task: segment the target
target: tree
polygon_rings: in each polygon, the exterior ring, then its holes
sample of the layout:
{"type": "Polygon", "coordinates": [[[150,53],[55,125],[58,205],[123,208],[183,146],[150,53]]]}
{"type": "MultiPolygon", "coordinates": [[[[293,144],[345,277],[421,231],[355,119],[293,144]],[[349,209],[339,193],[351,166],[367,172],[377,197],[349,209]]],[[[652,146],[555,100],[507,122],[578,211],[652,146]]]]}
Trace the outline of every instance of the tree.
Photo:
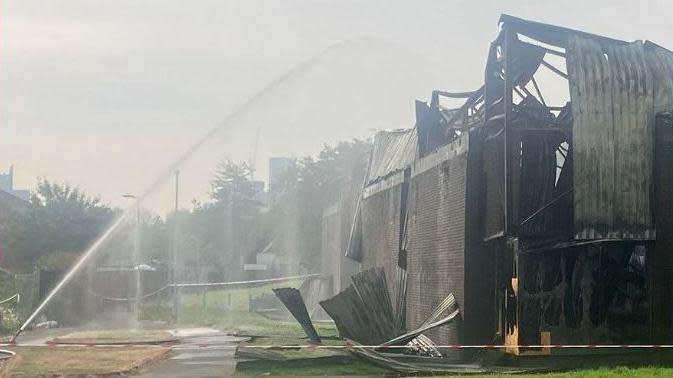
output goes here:
{"type": "Polygon", "coordinates": [[[354,166],[365,161],[371,147],[369,143],[359,140],[354,140],[349,142],[341,142],[334,146],[325,146],[316,158],[310,156],[299,159],[297,166],[287,171],[280,183],[280,193],[272,205],[270,216],[274,218],[275,229],[274,249],[284,255],[295,266],[290,273],[309,272],[317,272],[320,268],[320,259],[322,228],[322,211],[339,199],[345,183],[351,180],[354,166]]]}
{"type": "Polygon", "coordinates": [[[23,212],[13,219],[8,232],[7,265],[19,270],[31,270],[40,257],[56,251],[65,252],[81,252],[92,243],[95,239],[111,222],[115,216],[115,211],[102,203],[98,198],[89,196],[79,188],[66,184],[53,183],[47,180],[39,179],[36,190],[31,196],[31,205],[27,211],[23,212]]]}
{"type": "Polygon", "coordinates": [[[249,178],[251,174],[251,170],[246,163],[237,164],[230,160],[226,160],[219,164],[212,182],[212,198],[219,203],[224,203],[226,202],[240,204],[254,200],[255,195],[254,188],[249,178]]]}
{"type": "MultiPolygon", "coordinates": [[[[178,213],[180,262],[182,279],[193,281],[202,280],[229,280],[243,278],[243,263],[252,262],[256,253],[267,238],[262,230],[263,217],[261,210],[262,204],[258,198],[261,190],[250,179],[251,171],[247,164],[225,160],[219,164],[211,183],[212,189],[211,197],[212,201],[204,204],[196,203],[191,211],[186,211],[178,213]]],[[[167,227],[171,230],[175,219],[169,218],[167,227]]]]}

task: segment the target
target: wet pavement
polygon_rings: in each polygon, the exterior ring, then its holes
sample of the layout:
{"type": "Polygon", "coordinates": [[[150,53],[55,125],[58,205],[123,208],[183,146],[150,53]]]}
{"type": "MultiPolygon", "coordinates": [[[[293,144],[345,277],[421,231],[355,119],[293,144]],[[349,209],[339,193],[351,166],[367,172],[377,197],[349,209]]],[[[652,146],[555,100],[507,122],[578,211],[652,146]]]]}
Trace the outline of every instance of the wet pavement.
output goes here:
{"type": "MultiPolygon", "coordinates": [[[[169,331],[179,340],[171,346],[171,351],[167,358],[142,368],[133,376],[146,377],[227,377],[233,375],[235,371],[236,363],[234,356],[237,344],[249,338],[231,336],[211,328],[183,328],[169,331]]],[[[58,328],[38,330],[24,333],[19,341],[21,346],[46,346],[48,341],[56,337],[79,330],[72,328],[58,328]]],[[[116,347],[124,347],[120,345],[116,347]]]]}
{"type": "Polygon", "coordinates": [[[246,338],[227,335],[216,330],[207,328],[197,328],[193,329],[183,329],[171,331],[180,341],[172,347],[172,351],[168,358],[144,369],[137,375],[141,377],[227,377],[233,375],[235,371],[236,361],[234,357],[236,345],[246,338]]]}

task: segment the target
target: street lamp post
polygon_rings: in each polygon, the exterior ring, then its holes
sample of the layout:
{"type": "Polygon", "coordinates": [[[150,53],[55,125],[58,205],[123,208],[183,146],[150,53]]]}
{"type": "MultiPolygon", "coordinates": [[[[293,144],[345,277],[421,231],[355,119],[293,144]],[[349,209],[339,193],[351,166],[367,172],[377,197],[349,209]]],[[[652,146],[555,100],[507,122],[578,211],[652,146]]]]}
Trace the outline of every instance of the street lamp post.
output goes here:
{"type": "MultiPolygon", "coordinates": [[[[180,171],[176,170],[174,174],[175,176],[175,200],[173,232],[173,238],[171,258],[172,270],[172,283],[177,285],[179,277],[177,258],[178,256],[179,230],[179,224],[178,220],[179,212],[179,177],[180,171]]],[[[174,322],[178,322],[178,310],[180,299],[180,291],[179,287],[175,286],[173,288],[173,296],[172,317],[174,322]]]]}

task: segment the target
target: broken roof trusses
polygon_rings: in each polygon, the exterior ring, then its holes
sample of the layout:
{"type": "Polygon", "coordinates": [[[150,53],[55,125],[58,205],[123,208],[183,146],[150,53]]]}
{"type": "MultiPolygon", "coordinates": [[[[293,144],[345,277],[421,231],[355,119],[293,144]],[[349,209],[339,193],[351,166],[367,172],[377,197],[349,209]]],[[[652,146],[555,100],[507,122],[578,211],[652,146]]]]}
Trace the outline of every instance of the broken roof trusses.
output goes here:
{"type": "MultiPolygon", "coordinates": [[[[590,34],[563,28],[549,26],[551,31],[544,31],[545,24],[533,23],[532,27],[528,21],[509,16],[503,15],[500,20],[502,27],[500,34],[492,44],[487,63],[485,84],[475,91],[467,92],[452,92],[437,90],[432,92],[430,107],[439,111],[441,118],[440,122],[446,127],[448,140],[452,139],[449,131],[464,130],[504,118],[504,111],[503,107],[505,72],[504,39],[505,30],[509,28],[512,36],[510,49],[514,56],[510,65],[512,72],[511,89],[522,101],[528,97],[535,100],[550,111],[562,111],[566,106],[553,106],[547,103],[539,82],[534,76],[540,65],[567,81],[568,77],[566,72],[545,58],[547,54],[565,59],[565,48],[565,42],[561,43],[563,33],[575,32],[586,36],[590,34]],[[440,101],[442,97],[457,99],[465,98],[463,105],[457,108],[446,108],[441,106],[440,101]],[[481,113],[486,113],[482,123],[473,118],[481,113]],[[493,90],[489,95],[484,92],[490,83],[493,90]],[[494,107],[501,108],[490,113],[487,108],[494,107]],[[492,83],[495,79],[499,83],[492,83]]],[[[595,36],[600,39],[605,37],[595,36]]]]}
{"type": "Polygon", "coordinates": [[[441,117],[440,121],[448,132],[446,136],[450,141],[460,134],[460,131],[468,129],[471,125],[470,118],[475,115],[481,110],[483,101],[483,86],[476,90],[469,92],[449,92],[437,90],[432,92],[430,107],[439,113],[441,117]],[[457,99],[466,98],[464,104],[457,108],[445,108],[440,105],[440,97],[457,99]]]}

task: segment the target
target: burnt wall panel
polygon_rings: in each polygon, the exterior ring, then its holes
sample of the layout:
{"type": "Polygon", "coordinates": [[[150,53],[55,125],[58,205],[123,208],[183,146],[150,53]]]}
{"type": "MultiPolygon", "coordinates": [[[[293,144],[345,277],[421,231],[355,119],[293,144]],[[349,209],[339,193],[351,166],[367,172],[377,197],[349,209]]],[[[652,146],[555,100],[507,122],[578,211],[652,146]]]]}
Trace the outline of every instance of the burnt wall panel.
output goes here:
{"type": "Polygon", "coordinates": [[[484,203],[482,211],[482,235],[483,239],[489,239],[504,234],[504,190],[503,157],[504,153],[503,146],[504,140],[501,132],[484,138],[484,146],[482,155],[483,185],[481,189],[484,199],[484,203]]]}
{"type": "Polygon", "coordinates": [[[518,255],[518,343],[523,344],[540,344],[542,332],[550,332],[552,344],[637,344],[650,342],[650,306],[647,277],[647,257],[654,246],[651,241],[605,241],[552,250],[540,250],[533,252],[523,252],[518,255]]]}
{"type": "Polygon", "coordinates": [[[463,313],[466,320],[463,324],[463,343],[487,344],[492,342],[496,331],[495,298],[494,292],[495,278],[496,249],[486,247],[482,241],[481,226],[483,219],[480,215],[482,197],[479,189],[483,186],[482,165],[482,157],[484,129],[470,131],[469,138],[469,146],[467,154],[465,208],[465,297],[463,313]]]}
{"type": "MultiPolygon", "coordinates": [[[[465,308],[464,272],[465,230],[465,196],[466,174],[466,138],[462,138],[446,148],[417,162],[414,168],[409,189],[408,262],[407,293],[407,328],[411,329],[419,326],[431,312],[449,293],[453,292],[462,312],[465,308]],[[440,161],[433,164],[428,162],[439,157],[440,161]]],[[[435,342],[441,344],[459,343],[461,339],[459,332],[461,322],[435,329],[425,334],[435,342]]],[[[449,357],[458,357],[458,353],[450,350],[449,357]]]]}
{"type": "Polygon", "coordinates": [[[673,290],[673,232],[673,168],[673,116],[669,113],[658,115],[656,124],[655,167],[654,173],[656,206],[655,211],[655,220],[657,231],[657,238],[653,252],[648,259],[648,263],[651,292],[651,303],[656,304],[652,309],[652,318],[654,343],[668,343],[673,337],[673,310],[672,306],[673,290]]]}
{"type": "Polygon", "coordinates": [[[567,53],[567,62],[574,122],[573,139],[575,239],[613,238],[646,239],[654,238],[654,231],[650,200],[651,194],[653,150],[653,85],[650,71],[646,63],[642,43],[638,42],[627,44],[601,46],[597,41],[576,36],[570,38],[567,53]]]}

